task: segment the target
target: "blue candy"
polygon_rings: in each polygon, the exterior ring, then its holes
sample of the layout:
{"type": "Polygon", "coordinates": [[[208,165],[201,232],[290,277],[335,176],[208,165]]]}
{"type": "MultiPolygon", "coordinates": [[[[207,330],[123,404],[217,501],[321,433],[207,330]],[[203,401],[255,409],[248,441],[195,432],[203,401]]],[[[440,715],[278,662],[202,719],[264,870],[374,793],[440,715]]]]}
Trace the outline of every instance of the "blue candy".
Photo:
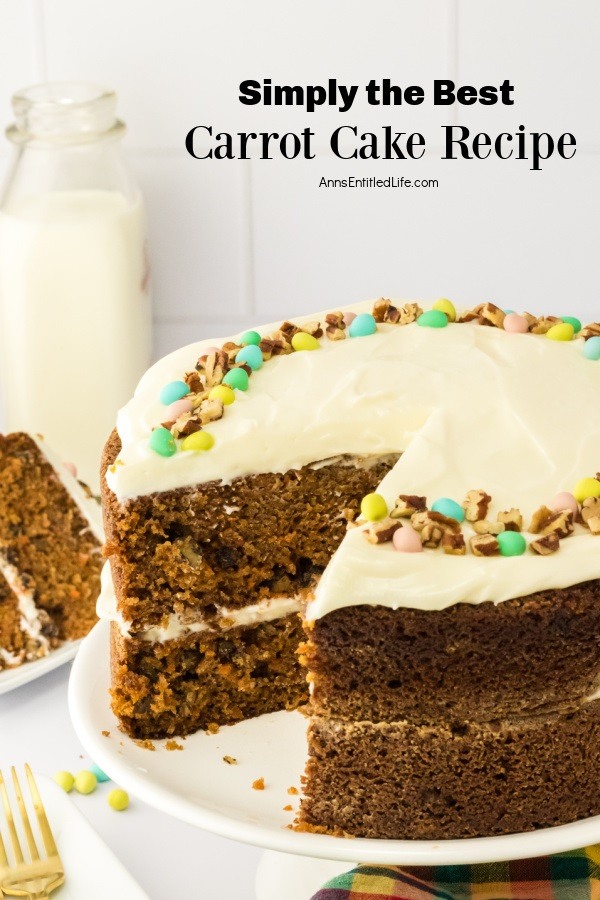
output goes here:
{"type": "Polygon", "coordinates": [[[592,360],[600,360],[600,336],[593,336],[585,341],[583,348],[583,353],[586,358],[592,360]]]}
{"type": "Polygon", "coordinates": [[[449,498],[438,498],[431,506],[432,511],[439,513],[449,518],[453,518],[459,522],[463,522],[465,518],[465,513],[462,507],[455,501],[449,498]]]}
{"type": "Polygon", "coordinates": [[[160,393],[160,402],[166,405],[168,405],[186,396],[190,391],[190,387],[184,381],[173,381],[163,387],[160,393]]]}
{"type": "Polygon", "coordinates": [[[104,773],[97,764],[93,763],[89,765],[88,770],[93,773],[96,777],[98,783],[103,783],[111,780],[110,779],[109,776],[104,773]]]}
{"type": "Polygon", "coordinates": [[[376,332],[377,328],[377,324],[372,314],[364,313],[356,316],[352,321],[349,327],[349,333],[350,337],[368,336],[376,332]]]}
{"type": "Polygon", "coordinates": [[[242,362],[250,366],[253,371],[260,369],[263,364],[263,357],[262,352],[258,346],[251,344],[247,344],[236,354],[236,362],[242,362]]]}

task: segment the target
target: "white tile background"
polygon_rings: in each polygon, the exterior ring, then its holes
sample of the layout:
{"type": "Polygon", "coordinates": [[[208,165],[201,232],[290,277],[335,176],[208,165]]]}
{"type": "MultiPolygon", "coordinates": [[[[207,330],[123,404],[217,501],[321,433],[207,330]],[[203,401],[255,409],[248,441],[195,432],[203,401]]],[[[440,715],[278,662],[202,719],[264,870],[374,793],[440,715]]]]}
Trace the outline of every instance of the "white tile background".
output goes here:
{"type": "MultiPolygon", "coordinates": [[[[600,128],[596,92],[600,83],[600,9],[597,0],[506,0],[501,4],[488,0],[311,0],[278,0],[205,2],[173,0],[168,5],[137,0],[82,3],[77,0],[0,0],[0,125],[10,122],[9,96],[15,89],[41,79],[95,80],[117,88],[121,114],[128,124],[126,148],[149,208],[157,355],[200,336],[231,332],[253,323],[380,294],[453,297],[459,304],[492,298],[506,305],[598,318],[596,224],[600,195],[600,128]],[[388,77],[400,84],[431,84],[432,79],[450,77],[461,83],[498,83],[508,77],[515,86],[515,107],[401,107],[379,110],[358,99],[349,114],[325,106],[311,115],[291,108],[244,107],[236,100],[240,80],[266,77],[285,83],[320,83],[329,77],[363,86],[370,78],[388,77]],[[574,131],[579,147],[575,160],[546,164],[542,172],[530,172],[525,161],[441,161],[437,143],[441,124],[455,122],[494,133],[524,124],[527,130],[574,131]],[[298,130],[308,124],[318,134],[319,154],[315,161],[197,161],[184,151],[185,134],[194,124],[212,124],[216,130],[298,130]],[[357,124],[365,131],[386,124],[427,135],[428,155],[420,162],[344,163],[328,152],[327,137],[338,124],[357,124]],[[440,179],[439,189],[392,191],[328,191],[318,188],[319,177],[347,176],[402,174],[440,179]]],[[[0,176],[7,166],[8,142],[0,148],[0,176]]]]}

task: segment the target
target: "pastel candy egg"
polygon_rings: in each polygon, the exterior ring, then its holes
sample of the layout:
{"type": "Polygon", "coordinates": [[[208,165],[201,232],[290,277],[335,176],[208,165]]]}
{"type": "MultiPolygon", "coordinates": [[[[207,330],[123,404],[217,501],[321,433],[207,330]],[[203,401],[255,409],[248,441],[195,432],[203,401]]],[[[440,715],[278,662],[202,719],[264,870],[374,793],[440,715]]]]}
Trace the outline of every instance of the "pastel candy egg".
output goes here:
{"type": "Polygon", "coordinates": [[[575,335],[581,331],[582,325],[581,321],[578,318],[569,316],[561,316],[563,323],[572,325],[575,335]]]}
{"type": "Polygon", "coordinates": [[[377,329],[377,324],[373,316],[368,313],[363,313],[356,316],[351,322],[349,328],[349,333],[350,337],[356,337],[367,336],[375,333],[377,329]]]}
{"type": "Polygon", "coordinates": [[[451,323],[456,321],[456,310],[452,302],[446,298],[441,298],[433,304],[433,309],[445,313],[451,323]]]}
{"type": "Polygon", "coordinates": [[[412,526],[407,524],[396,530],[393,535],[392,541],[394,549],[400,552],[411,553],[422,552],[423,548],[420,536],[412,526]]]}
{"type": "Polygon", "coordinates": [[[291,342],[292,346],[295,351],[311,351],[320,349],[320,344],[317,338],[304,332],[298,332],[293,335],[291,342]]]}
{"type": "Polygon", "coordinates": [[[223,379],[223,383],[230,386],[231,388],[243,391],[247,391],[249,384],[249,377],[247,372],[242,368],[234,368],[227,372],[223,379]]]}
{"type": "Polygon", "coordinates": [[[171,382],[163,387],[160,393],[160,402],[166,405],[168,405],[180,399],[190,393],[190,387],[183,381],[180,380],[171,382]]]}
{"type": "Polygon", "coordinates": [[[423,327],[440,328],[446,327],[448,323],[448,317],[445,312],[439,311],[441,310],[432,309],[420,315],[416,321],[418,325],[423,327]]]}
{"type": "Polygon", "coordinates": [[[465,518],[465,512],[459,503],[450,498],[438,498],[432,505],[432,511],[439,513],[449,518],[452,518],[459,522],[463,522],[465,518]]]}
{"type": "Polygon", "coordinates": [[[162,456],[168,457],[173,455],[177,449],[174,437],[169,430],[161,426],[153,430],[150,436],[149,443],[151,449],[156,453],[162,456]]]}
{"type": "Polygon", "coordinates": [[[85,795],[93,792],[97,786],[97,778],[90,770],[81,770],[75,777],[74,782],[74,786],[77,792],[85,795]]]}
{"type": "Polygon", "coordinates": [[[600,482],[597,478],[588,477],[578,481],[574,488],[573,493],[575,499],[581,503],[588,498],[595,498],[600,497],[600,482]]]}
{"type": "Polygon", "coordinates": [[[356,313],[348,311],[349,312],[344,313],[343,318],[344,323],[347,328],[348,328],[356,317],[356,313]]]}
{"type": "Polygon", "coordinates": [[[116,811],[123,811],[127,809],[129,805],[129,797],[126,791],[119,789],[114,789],[109,792],[107,799],[109,806],[116,811]]]}
{"type": "Polygon", "coordinates": [[[361,514],[369,521],[378,521],[383,519],[387,516],[388,510],[387,504],[384,498],[380,494],[372,493],[364,496],[361,502],[361,514]]]}
{"type": "Polygon", "coordinates": [[[213,437],[210,433],[201,430],[185,437],[181,446],[183,451],[206,451],[212,448],[215,442],[213,437]]]}
{"type": "Polygon", "coordinates": [[[89,770],[96,778],[99,783],[104,783],[110,780],[109,776],[96,764],[92,763],[89,768],[89,770]]]}
{"type": "Polygon", "coordinates": [[[563,322],[555,325],[550,328],[546,334],[546,337],[552,340],[559,341],[571,341],[574,335],[574,328],[572,324],[563,322]]]}
{"type": "Polygon", "coordinates": [[[192,410],[193,406],[192,400],[185,397],[169,405],[164,414],[164,421],[174,421],[183,414],[192,410]]]}
{"type": "Polygon", "coordinates": [[[218,385],[212,388],[209,393],[209,399],[216,399],[223,403],[225,406],[232,404],[235,400],[235,394],[232,388],[227,385],[218,385]]]}
{"type": "Polygon", "coordinates": [[[586,358],[592,360],[600,360],[600,336],[593,336],[585,341],[583,348],[583,353],[586,358]]]}
{"type": "Polygon", "coordinates": [[[236,362],[242,362],[250,366],[253,371],[260,369],[263,365],[264,362],[262,352],[258,346],[254,344],[247,344],[237,353],[236,362]]]}
{"type": "Polygon", "coordinates": [[[77,478],[77,468],[74,463],[67,461],[63,462],[63,466],[73,477],[77,478]]]}
{"type": "Polygon", "coordinates": [[[579,512],[579,505],[573,494],[569,492],[558,492],[549,504],[550,508],[557,511],[566,510],[571,510],[575,518],[579,512]]]}
{"type": "Polygon", "coordinates": [[[243,333],[239,339],[239,343],[243,345],[252,345],[256,346],[260,343],[262,339],[260,334],[254,330],[250,330],[243,333]]]}
{"type": "Polygon", "coordinates": [[[499,545],[500,555],[505,556],[517,556],[521,555],[525,552],[527,544],[525,539],[521,533],[513,531],[506,531],[497,535],[497,540],[499,545]]]}
{"type": "Polygon", "coordinates": [[[504,330],[510,333],[528,333],[528,323],[525,317],[514,312],[509,312],[505,317],[503,323],[504,330]]]}
{"type": "Polygon", "coordinates": [[[64,791],[68,793],[72,790],[75,781],[74,777],[70,772],[66,771],[59,771],[54,774],[53,779],[64,791]]]}

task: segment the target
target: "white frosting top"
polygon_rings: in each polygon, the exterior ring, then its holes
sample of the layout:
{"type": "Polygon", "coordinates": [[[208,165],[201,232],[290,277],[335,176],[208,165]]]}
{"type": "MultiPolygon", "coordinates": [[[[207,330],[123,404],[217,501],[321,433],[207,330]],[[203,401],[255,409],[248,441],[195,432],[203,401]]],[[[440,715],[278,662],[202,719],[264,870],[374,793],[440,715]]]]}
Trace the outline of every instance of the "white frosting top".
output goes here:
{"type": "MultiPolygon", "coordinates": [[[[380,324],[375,335],[333,342],[323,337],[320,350],[274,357],[253,373],[247,393],[236,391],[236,401],[221,419],[208,425],[216,446],[207,453],[180,452],[166,459],[148,448],[149,432],[165,417],[159,394],[165,383],[182,378],[213,340],[193,344],[162,359],[144,375],[133,398],[119,414],[117,425],[123,448],[116,466],[106,475],[110,487],[120,499],[215,480],[227,481],[252,473],[281,472],[344,453],[363,455],[406,451],[378,489],[391,505],[399,493],[425,495],[430,503],[441,496],[461,501],[469,489],[482,489],[493,496],[492,519],[498,511],[518,506],[526,523],[535,509],[600,469],[600,367],[582,356],[581,341],[555,342],[543,336],[510,334],[496,328],[464,323],[436,329],[380,324]]],[[[448,556],[439,550],[410,555],[396,552],[390,545],[370,545],[357,528],[349,531],[325,572],[307,614],[313,619],[341,606],[366,603],[438,610],[456,602],[494,602],[600,577],[600,539],[579,528],[552,556],[492,557],[448,556]]],[[[350,307],[354,312],[371,311],[372,303],[350,307]]],[[[324,321],[324,313],[293,321],[324,321]]],[[[269,335],[279,323],[258,330],[269,335]]]]}

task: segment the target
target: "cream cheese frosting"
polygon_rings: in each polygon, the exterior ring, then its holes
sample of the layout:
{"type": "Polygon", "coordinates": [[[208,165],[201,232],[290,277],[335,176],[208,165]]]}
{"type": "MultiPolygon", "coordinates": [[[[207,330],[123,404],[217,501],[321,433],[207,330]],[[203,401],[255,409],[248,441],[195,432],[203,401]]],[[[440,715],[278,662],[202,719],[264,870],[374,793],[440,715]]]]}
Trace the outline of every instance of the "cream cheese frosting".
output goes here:
{"type": "MultiPolygon", "coordinates": [[[[399,493],[425,495],[430,503],[441,496],[461,501],[470,489],[482,489],[493,496],[494,511],[518,507],[527,523],[533,512],[560,491],[570,491],[579,479],[600,470],[600,366],[582,356],[581,341],[557,342],[540,335],[507,333],[501,329],[464,323],[440,329],[380,324],[374,335],[334,342],[323,339],[319,350],[274,357],[252,375],[248,393],[236,392],[236,401],[221,419],[206,426],[215,438],[215,447],[207,453],[179,452],[168,458],[158,456],[148,447],[148,436],[164,414],[158,395],[165,383],[182,378],[213,340],[190,345],[164,358],[144,375],[131,402],[119,413],[117,425],[123,449],[106,480],[119,499],[216,480],[228,481],[249,474],[285,471],[342,454],[364,455],[404,452],[378,489],[391,506],[399,493]]],[[[440,609],[457,602],[501,601],[548,588],[559,588],[600,576],[600,541],[582,528],[561,543],[559,552],[545,558],[528,553],[519,557],[452,557],[431,550],[420,554],[399,554],[389,545],[370,545],[357,527],[348,532],[321,579],[306,615],[314,619],[342,606],[365,604],[440,609]]],[[[371,311],[371,303],[348,307],[355,312],[371,311]]],[[[323,320],[325,314],[315,314],[295,322],[323,320]]],[[[258,329],[265,335],[276,329],[277,325],[258,329]]]]}

